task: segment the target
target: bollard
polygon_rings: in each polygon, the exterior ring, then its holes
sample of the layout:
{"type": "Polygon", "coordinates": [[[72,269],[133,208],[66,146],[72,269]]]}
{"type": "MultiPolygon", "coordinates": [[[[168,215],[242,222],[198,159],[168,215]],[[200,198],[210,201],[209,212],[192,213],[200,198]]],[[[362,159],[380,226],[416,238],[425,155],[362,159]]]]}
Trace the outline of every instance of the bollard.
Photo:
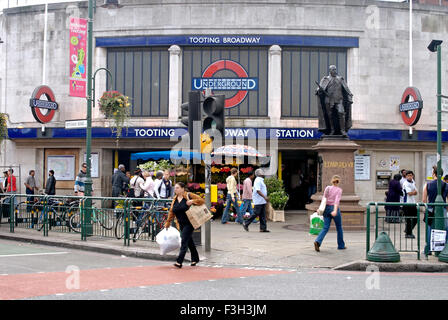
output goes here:
{"type": "Polygon", "coordinates": [[[386,232],[382,231],[379,235],[374,244],[372,248],[367,255],[367,260],[374,262],[399,262],[401,257],[393,245],[390,238],[386,232]]]}

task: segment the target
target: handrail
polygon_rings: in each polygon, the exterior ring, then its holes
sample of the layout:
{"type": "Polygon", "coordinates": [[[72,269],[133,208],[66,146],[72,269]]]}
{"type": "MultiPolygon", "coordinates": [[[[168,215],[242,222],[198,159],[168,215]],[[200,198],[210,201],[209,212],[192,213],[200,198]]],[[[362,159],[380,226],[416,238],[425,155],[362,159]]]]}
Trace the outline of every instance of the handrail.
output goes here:
{"type": "Polygon", "coordinates": [[[371,207],[375,205],[375,239],[378,238],[378,232],[379,206],[400,207],[417,207],[417,230],[418,234],[417,239],[417,246],[418,250],[417,255],[418,259],[420,259],[420,249],[421,245],[420,236],[421,229],[420,224],[421,220],[420,219],[421,207],[425,207],[425,215],[424,219],[425,225],[425,242],[428,238],[428,206],[439,207],[448,207],[448,203],[426,203],[422,202],[412,203],[388,202],[369,202],[366,206],[366,258],[370,248],[370,235],[371,207]]]}

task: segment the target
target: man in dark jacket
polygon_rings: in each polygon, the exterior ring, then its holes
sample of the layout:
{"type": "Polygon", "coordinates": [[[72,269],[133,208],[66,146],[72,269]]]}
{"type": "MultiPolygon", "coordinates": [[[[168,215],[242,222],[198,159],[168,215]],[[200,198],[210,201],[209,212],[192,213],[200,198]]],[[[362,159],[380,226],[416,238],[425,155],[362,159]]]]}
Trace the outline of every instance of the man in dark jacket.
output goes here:
{"type": "Polygon", "coordinates": [[[129,178],[126,176],[125,171],[125,166],[121,163],[118,168],[119,169],[112,177],[112,197],[118,197],[124,191],[124,187],[128,184],[129,184],[129,178]]]}
{"type": "Polygon", "coordinates": [[[56,194],[56,190],[55,188],[56,184],[56,180],[54,176],[54,171],[52,170],[49,171],[49,176],[47,180],[45,190],[45,194],[50,195],[54,195],[56,194]]]}

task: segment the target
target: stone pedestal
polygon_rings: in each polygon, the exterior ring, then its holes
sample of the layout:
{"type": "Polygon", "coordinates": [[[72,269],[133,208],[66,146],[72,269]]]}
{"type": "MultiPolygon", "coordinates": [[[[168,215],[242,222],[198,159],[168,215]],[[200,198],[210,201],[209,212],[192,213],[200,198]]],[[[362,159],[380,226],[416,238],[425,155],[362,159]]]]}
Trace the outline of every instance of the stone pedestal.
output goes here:
{"type": "MultiPolygon", "coordinates": [[[[341,176],[341,180],[340,186],[343,190],[342,198],[340,202],[340,208],[342,216],[344,230],[365,230],[365,225],[364,221],[365,209],[359,205],[360,198],[355,194],[354,185],[354,152],[359,149],[359,145],[348,139],[337,136],[330,136],[323,139],[312,148],[318,152],[322,160],[318,174],[319,179],[318,184],[318,191],[320,185],[322,190],[312,196],[313,203],[307,205],[306,208],[309,216],[318,210],[319,206],[326,186],[330,185],[332,176],[337,175],[341,176]]],[[[334,222],[331,227],[334,228],[334,222]]]]}

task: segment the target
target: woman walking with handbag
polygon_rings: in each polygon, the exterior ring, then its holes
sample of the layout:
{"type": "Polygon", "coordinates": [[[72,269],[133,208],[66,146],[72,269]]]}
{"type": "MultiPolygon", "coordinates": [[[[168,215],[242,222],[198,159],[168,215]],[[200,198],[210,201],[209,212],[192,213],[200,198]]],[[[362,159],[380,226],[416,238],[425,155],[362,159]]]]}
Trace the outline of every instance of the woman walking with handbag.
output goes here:
{"type": "Polygon", "coordinates": [[[165,224],[165,228],[169,228],[174,217],[175,216],[180,226],[181,236],[181,248],[176,263],[173,265],[178,268],[181,268],[187,249],[190,249],[191,255],[191,266],[195,266],[199,261],[199,255],[198,253],[192,237],[194,230],[194,228],[188,218],[186,211],[188,211],[191,205],[202,205],[205,201],[200,197],[194,194],[185,191],[185,184],[181,182],[177,182],[174,188],[174,196],[166,223],[165,224]]]}
{"type": "Polygon", "coordinates": [[[325,209],[323,213],[324,219],[324,227],[316,239],[314,243],[315,250],[319,252],[320,251],[320,247],[330,227],[331,220],[334,219],[337,231],[338,250],[346,249],[346,247],[343,238],[342,220],[341,213],[339,207],[340,200],[342,195],[342,190],[339,186],[341,179],[339,176],[336,175],[331,178],[331,186],[327,186],[324,192],[324,196],[326,200],[326,205],[325,209]]]}

